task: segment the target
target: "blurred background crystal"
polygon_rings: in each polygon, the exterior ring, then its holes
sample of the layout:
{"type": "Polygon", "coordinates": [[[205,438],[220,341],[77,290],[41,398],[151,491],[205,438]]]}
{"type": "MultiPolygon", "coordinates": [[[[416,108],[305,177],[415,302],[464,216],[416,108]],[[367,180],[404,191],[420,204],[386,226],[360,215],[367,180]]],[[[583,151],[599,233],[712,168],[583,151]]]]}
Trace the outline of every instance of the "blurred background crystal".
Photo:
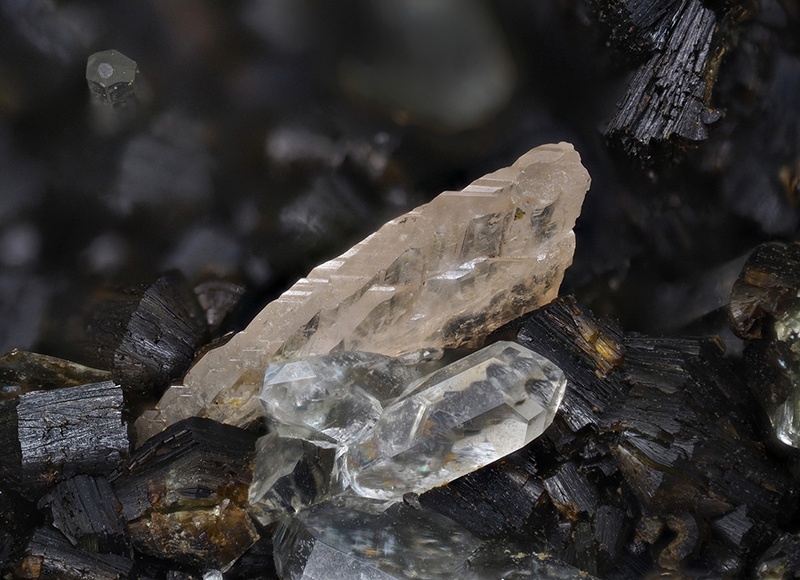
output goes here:
{"type": "Polygon", "coordinates": [[[89,87],[93,94],[102,101],[114,105],[120,105],[125,103],[134,96],[135,92],[138,70],[137,63],[126,56],[115,50],[108,50],[92,54],[88,59],[86,67],[86,77],[89,87]]]}

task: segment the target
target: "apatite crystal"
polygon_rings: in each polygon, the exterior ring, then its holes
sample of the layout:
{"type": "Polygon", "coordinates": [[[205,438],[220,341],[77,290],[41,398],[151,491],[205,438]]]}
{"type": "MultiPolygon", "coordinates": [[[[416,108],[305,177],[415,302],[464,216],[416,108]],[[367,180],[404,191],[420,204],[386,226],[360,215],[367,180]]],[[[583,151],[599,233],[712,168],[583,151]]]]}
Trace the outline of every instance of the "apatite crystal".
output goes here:
{"type": "Polygon", "coordinates": [[[347,461],[351,490],[358,496],[389,501],[400,501],[405,493],[422,493],[471,472],[521,448],[538,436],[551,424],[563,396],[566,382],[563,372],[545,357],[515,343],[501,341],[474,353],[423,378],[409,387],[404,395],[385,410],[368,436],[348,449],[347,461]]]}
{"type": "Polygon", "coordinates": [[[424,366],[406,364],[398,358],[366,352],[337,352],[332,354],[272,364],[266,370],[260,397],[272,426],[281,435],[331,443],[348,444],[358,441],[374,426],[382,412],[384,403],[399,396],[411,382],[424,374],[424,366]]]}
{"type": "Polygon", "coordinates": [[[329,502],[306,510],[278,527],[273,537],[276,568],[280,577],[289,580],[384,580],[416,578],[430,580],[454,579],[457,571],[472,552],[481,545],[481,541],[446,517],[427,509],[417,510],[402,504],[394,506],[384,513],[376,515],[339,507],[329,502]]]}

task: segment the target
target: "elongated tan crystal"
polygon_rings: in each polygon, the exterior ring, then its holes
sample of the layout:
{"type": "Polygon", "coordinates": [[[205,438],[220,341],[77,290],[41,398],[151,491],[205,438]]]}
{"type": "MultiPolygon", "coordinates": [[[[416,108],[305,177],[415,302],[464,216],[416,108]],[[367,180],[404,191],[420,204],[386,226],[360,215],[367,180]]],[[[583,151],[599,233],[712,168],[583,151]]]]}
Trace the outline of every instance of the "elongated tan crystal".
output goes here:
{"type": "Polygon", "coordinates": [[[573,227],[591,180],[576,151],[568,142],[537,147],[509,166],[482,177],[459,192],[444,192],[431,202],[393,220],[337,258],[320,265],[262,310],[245,330],[198,360],[185,377],[182,385],[170,387],[154,411],[147,412],[137,422],[138,442],[182,418],[198,414],[241,427],[262,414],[257,395],[268,363],[288,357],[299,358],[340,350],[360,350],[395,356],[424,348],[477,347],[493,329],[555,298],[565,270],[571,263],[574,249],[573,227]]]}

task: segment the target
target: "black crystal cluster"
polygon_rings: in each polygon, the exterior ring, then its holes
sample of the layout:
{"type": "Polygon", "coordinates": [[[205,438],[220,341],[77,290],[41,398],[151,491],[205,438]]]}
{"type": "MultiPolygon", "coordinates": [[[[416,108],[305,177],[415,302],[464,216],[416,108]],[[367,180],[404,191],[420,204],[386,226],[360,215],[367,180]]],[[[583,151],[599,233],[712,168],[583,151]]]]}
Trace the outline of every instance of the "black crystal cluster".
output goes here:
{"type": "Polygon", "coordinates": [[[800,8],[794,0],[439,0],[431,2],[276,0],[107,2],[33,0],[0,3],[0,353],[0,481],[0,569],[9,578],[219,578],[275,578],[270,532],[249,517],[247,500],[255,441],[265,428],[237,429],[193,417],[144,442],[132,442],[128,426],[206,349],[240,328],[266,303],[320,261],[338,255],[388,219],[507,163],[541,142],[573,141],[594,180],[576,230],[578,250],[558,300],[497,330],[488,340],[514,340],[552,359],[568,376],[568,389],[554,425],[528,448],[407,503],[436,509],[487,542],[472,556],[475,569],[565,578],[716,577],[792,578],[800,574],[797,503],[800,472],[790,411],[800,374],[800,8]]]}

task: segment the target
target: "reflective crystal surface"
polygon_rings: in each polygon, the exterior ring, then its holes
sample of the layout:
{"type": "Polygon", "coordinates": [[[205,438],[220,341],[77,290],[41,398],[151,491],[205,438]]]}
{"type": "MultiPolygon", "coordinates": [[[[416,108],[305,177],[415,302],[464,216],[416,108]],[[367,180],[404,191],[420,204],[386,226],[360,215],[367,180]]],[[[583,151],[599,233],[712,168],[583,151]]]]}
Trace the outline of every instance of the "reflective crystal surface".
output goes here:
{"type": "Polygon", "coordinates": [[[155,410],[136,422],[139,441],[173,423],[191,415],[207,416],[234,425],[246,425],[262,414],[257,396],[266,366],[276,360],[313,356],[337,350],[362,350],[395,356],[423,347],[436,348],[477,347],[493,329],[555,298],[566,267],[571,263],[574,247],[573,227],[589,185],[589,177],[572,145],[561,143],[536,147],[510,166],[480,178],[460,192],[443,192],[431,202],[393,220],[337,258],[320,265],[261,311],[246,329],[221,346],[206,353],[185,376],[179,397],[168,390],[155,410]]]}
{"type": "Polygon", "coordinates": [[[372,353],[343,351],[311,358],[271,364],[266,371],[260,397],[272,426],[279,434],[340,444],[349,444],[359,440],[374,426],[382,412],[384,403],[399,396],[412,381],[422,376],[424,367],[409,365],[397,358],[372,353]]]}
{"type": "Polygon", "coordinates": [[[269,366],[262,394],[269,420],[275,431],[259,440],[249,498],[254,513],[265,525],[338,495],[341,503],[366,511],[381,510],[401,501],[406,493],[422,493],[475,470],[521,448],[550,426],[563,396],[566,382],[563,372],[550,361],[515,343],[500,341],[417,379],[421,366],[407,366],[404,359],[359,352],[343,352],[269,366]]]}
{"type": "Polygon", "coordinates": [[[506,540],[486,542],[476,550],[454,576],[460,580],[487,580],[491,579],[514,580],[542,579],[555,580],[597,580],[595,576],[561,561],[550,553],[544,552],[531,552],[529,547],[506,540]]]}
{"type": "Polygon", "coordinates": [[[377,516],[325,503],[302,512],[289,522],[280,524],[274,535],[274,551],[276,568],[280,576],[287,580],[381,580],[414,578],[434,580],[455,578],[456,571],[481,542],[453,521],[435,512],[426,509],[416,510],[400,504],[377,516]]]}
{"type": "Polygon", "coordinates": [[[250,505],[249,512],[263,524],[267,525],[288,515],[325,500],[343,491],[343,484],[340,469],[344,448],[318,445],[301,439],[282,437],[276,433],[271,433],[257,440],[254,464],[253,481],[249,489],[248,498],[250,505]]]}
{"type": "Polygon", "coordinates": [[[498,342],[439,370],[411,385],[405,395],[386,409],[367,438],[348,448],[347,464],[352,492],[362,497],[398,501],[407,493],[422,493],[471,472],[521,448],[538,436],[551,424],[563,396],[566,382],[563,372],[547,359],[526,348],[510,342],[498,342]]]}
{"type": "Polygon", "coordinates": [[[788,445],[800,448],[800,308],[791,308],[775,319],[775,338],[779,364],[792,386],[785,401],[776,407],[770,414],[770,418],[778,438],[788,445]]]}

